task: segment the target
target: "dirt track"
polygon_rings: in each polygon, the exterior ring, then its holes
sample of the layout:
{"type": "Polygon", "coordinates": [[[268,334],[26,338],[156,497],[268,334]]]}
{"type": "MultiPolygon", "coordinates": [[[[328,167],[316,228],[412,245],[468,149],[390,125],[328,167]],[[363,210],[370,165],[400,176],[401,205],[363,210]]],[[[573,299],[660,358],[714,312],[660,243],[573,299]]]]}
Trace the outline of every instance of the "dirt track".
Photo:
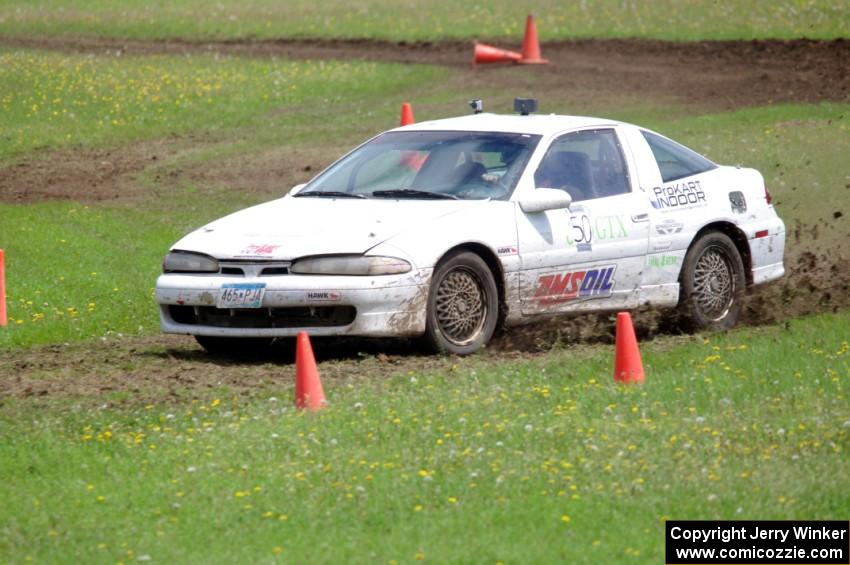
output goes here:
{"type": "MultiPolygon", "coordinates": [[[[549,43],[542,47],[552,65],[530,69],[539,95],[569,92],[578,89],[601,92],[630,92],[653,99],[679,99],[696,108],[715,110],[798,101],[846,100],[850,89],[850,41],[780,41],[672,43],[627,40],[587,41],[549,43]]],[[[238,391],[289,385],[292,372],[279,366],[288,361],[288,352],[279,349],[270,358],[251,363],[231,363],[206,357],[188,337],[155,337],[0,353],[0,403],[4,396],[89,395],[99,398],[112,392],[127,391],[140,402],[223,385],[238,391]]],[[[436,63],[452,68],[455,80],[473,85],[498,83],[508,70],[470,67],[470,42],[390,43],[375,41],[292,41],[158,42],[71,38],[0,38],[0,45],[76,52],[139,55],[162,53],[221,53],[236,56],[310,58],[359,58],[406,63],[436,63]]],[[[146,190],[133,179],[179,140],[161,140],[102,150],[66,150],[34,155],[12,166],[0,167],[0,201],[20,203],[50,199],[71,199],[90,202],[143,198],[146,190]]],[[[837,229],[835,223],[821,226],[789,226],[786,279],[749,297],[745,317],[748,323],[774,322],[795,315],[846,308],[850,303],[850,274],[846,268],[847,250],[813,253],[804,243],[817,237],[817,230],[837,229]]],[[[451,365],[449,360],[409,355],[406,343],[375,348],[369,344],[319,349],[325,375],[358,372],[377,376],[451,365]],[[364,349],[371,352],[389,351],[364,360],[356,353],[364,349]]],[[[611,325],[603,316],[551,323],[533,330],[519,329],[498,340],[486,355],[510,358],[539,351],[556,342],[577,343],[610,340],[611,325]]],[[[299,182],[326,164],[324,154],[294,153],[286,157],[245,159],[229,185],[264,192],[270,187],[299,182]]],[[[656,313],[638,314],[639,331],[645,338],[661,331],[656,313]]],[[[225,171],[165,172],[192,175],[199,185],[220,180],[225,171]]],[[[168,179],[163,179],[162,190],[168,190],[168,179]]]]}
{"type": "MultiPolygon", "coordinates": [[[[692,107],[719,110],[786,102],[812,102],[847,99],[850,87],[850,41],[745,41],[677,43],[640,40],[585,40],[548,43],[542,49],[553,64],[529,69],[535,92],[544,99],[547,92],[560,95],[576,91],[629,93],[649,99],[678,100],[692,107]]],[[[287,40],[202,42],[121,40],[98,38],[0,38],[0,45],[74,52],[137,55],[165,53],[218,53],[239,56],[309,58],[368,59],[406,63],[435,63],[453,67],[456,81],[470,86],[470,90],[516,79],[503,68],[485,67],[471,68],[471,42],[395,43],[367,40],[287,40]]],[[[169,151],[170,140],[134,144],[106,150],[78,149],[37,154],[14,166],[0,167],[0,202],[22,203],[50,198],[98,201],[138,197],[139,188],[131,178],[152,164],[158,156],[169,151]]],[[[250,176],[255,183],[294,184],[311,175],[286,172],[303,170],[306,163],[280,162],[273,176],[266,170],[241,170],[239,177],[250,176]]],[[[320,161],[306,164],[313,170],[326,164],[320,161]]]]}
{"type": "MultiPolygon", "coordinates": [[[[677,43],[648,40],[615,39],[558,41],[544,44],[541,49],[552,64],[538,68],[538,77],[567,88],[575,85],[579,77],[583,87],[670,94],[685,97],[694,105],[720,105],[728,108],[786,101],[844,100],[850,90],[850,41],[843,39],[828,41],[799,40],[709,41],[677,43]]],[[[262,40],[232,40],[213,42],[174,40],[150,41],[101,38],[68,37],[0,38],[0,45],[72,52],[135,55],[168,54],[220,54],[236,56],[308,59],[361,59],[401,63],[434,64],[469,70],[472,57],[472,41],[415,42],[393,42],[374,40],[306,40],[284,39],[262,40]]],[[[519,50],[519,45],[506,45],[504,40],[492,40],[498,45],[519,50]]]]}

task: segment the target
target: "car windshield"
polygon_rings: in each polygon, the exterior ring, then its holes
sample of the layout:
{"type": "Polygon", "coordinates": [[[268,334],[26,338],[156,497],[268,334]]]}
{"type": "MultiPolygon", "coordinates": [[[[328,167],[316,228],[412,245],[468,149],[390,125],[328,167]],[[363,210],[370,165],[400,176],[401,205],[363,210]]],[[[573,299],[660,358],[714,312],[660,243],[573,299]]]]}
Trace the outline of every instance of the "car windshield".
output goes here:
{"type": "Polygon", "coordinates": [[[510,133],[426,131],[400,131],[386,133],[361,146],[340,160],[305,187],[297,196],[337,196],[354,195],[369,198],[400,199],[490,199],[503,200],[509,197],[541,136],[510,133]]]}

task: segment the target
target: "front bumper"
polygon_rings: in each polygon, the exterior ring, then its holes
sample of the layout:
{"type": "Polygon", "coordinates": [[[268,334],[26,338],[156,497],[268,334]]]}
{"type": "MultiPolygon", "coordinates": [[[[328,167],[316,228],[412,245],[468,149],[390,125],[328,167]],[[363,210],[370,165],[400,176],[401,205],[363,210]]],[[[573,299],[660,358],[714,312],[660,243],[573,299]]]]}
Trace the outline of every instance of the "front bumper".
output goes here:
{"type": "Polygon", "coordinates": [[[256,277],[237,277],[220,275],[162,274],[156,282],[155,298],[160,307],[161,330],[166,333],[232,337],[287,337],[304,330],[315,336],[348,335],[370,337],[412,337],[422,335],[425,330],[425,313],[431,269],[421,269],[407,274],[371,277],[295,275],[256,277]],[[221,309],[216,307],[222,285],[236,283],[266,283],[261,308],[221,309]]]}

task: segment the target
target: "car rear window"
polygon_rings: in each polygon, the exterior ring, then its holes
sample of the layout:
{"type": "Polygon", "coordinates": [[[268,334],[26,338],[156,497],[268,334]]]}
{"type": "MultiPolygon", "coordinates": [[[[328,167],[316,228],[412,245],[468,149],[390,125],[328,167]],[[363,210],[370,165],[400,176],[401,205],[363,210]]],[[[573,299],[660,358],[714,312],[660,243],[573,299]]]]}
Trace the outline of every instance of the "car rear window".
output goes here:
{"type": "Polygon", "coordinates": [[[668,182],[694,175],[716,168],[716,165],[701,155],[686,147],[666,138],[648,131],[642,130],[642,134],[649,145],[658,165],[663,181],[668,182]]]}

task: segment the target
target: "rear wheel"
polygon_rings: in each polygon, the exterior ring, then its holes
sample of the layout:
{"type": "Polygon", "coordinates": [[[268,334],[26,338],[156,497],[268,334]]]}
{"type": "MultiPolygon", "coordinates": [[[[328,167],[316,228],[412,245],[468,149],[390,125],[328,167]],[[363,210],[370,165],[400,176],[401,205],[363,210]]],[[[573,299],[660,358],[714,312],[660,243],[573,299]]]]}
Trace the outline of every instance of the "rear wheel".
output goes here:
{"type": "Polygon", "coordinates": [[[743,262],[737,248],[729,237],[719,232],[711,232],[700,238],[689,250],[684,261],[682,277],[682,291],[679,308],[683,324],[686,328],[695,330],[706,329],[722,330],[732,327],[737,321],[741,310],[746,281],[743,262]]]}
{"type": "Polygon", "coordinates": [[[446,257],[435,269],[427,302],[425,343],[431,350],[458,355],[467,355],[476,351],[490,340],[496,328],[498,319],[498,291],[492,273],[482,258],[471,252],[460,251],[446,257]]]}
{"type": "Polygon", "coordinates": [[[243,357],[267,353],[269,350],[274,338],[235,338],[229,337],[194,335],[196,340],[209,354],[214,355],[232,357],[243,357]]]}

